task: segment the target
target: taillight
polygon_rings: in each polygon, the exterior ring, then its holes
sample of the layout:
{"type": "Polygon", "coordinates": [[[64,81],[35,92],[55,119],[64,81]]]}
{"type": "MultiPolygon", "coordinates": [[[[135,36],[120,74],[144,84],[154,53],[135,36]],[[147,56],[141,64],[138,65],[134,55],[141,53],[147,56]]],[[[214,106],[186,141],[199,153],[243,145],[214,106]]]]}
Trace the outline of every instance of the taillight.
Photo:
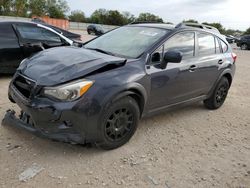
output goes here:
{"type": "Polygon", "coordinates": [[[237,59],[237,55],[234,53],[232,53],[232,57],[234,62],[235,63],[237,59]]]}

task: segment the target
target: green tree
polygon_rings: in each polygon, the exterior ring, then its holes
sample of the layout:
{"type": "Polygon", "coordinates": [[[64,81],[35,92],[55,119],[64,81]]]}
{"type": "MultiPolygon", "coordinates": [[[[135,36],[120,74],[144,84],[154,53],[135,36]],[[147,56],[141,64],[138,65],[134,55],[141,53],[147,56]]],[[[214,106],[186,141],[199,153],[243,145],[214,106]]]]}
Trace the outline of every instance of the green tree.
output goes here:
{"type": "Polygon", "coordinates": [[[0,0],[0,15],[5,15],[7,16],[11,15],[11,8],[13,5],[13,0],[0,0]]]}
{"type": "Polygon", "coordinates": [[[69,7],[66,1],[64,0],[47,0],[46,10],[46,14],[52,18],[66,18],[66,14],[69,10],[69,7]]]}
{"type": "Polygon", "coordinates": [[[225,29],[221,23],[211,23],[203,22],[205,23],[201,23],[203,24],[211,26],[216,28],[221,32],[219,33],[226,34],[226,30],[225,29]]]}
{"type": "Polygon", "coordinates": [[[137,21],[146,22],[158,22],[163,23],[163,19],[158,16],[155,15],[150,13],[141,13],[137,19],[137,21]]]}
{"type": "Polygon", "coordinates": [[[123,15],[118,11],[116,10],[110,10],[110,12],[109,10],[105,21],[104,24],[113,25],[119,25],[119,26],[127,24],[126,23],[126,22],[123,15]]]}
{"type": "Polygon", "coordinates": [[[12,10],[14,15],[16,16],[25,17],[27,16],[28,6],[28,1],[26,0],[15,0],[13,3],[13,5],[12,10]]]}
{"type": "Polygon", "coordinates": [[[250,35],[250,26],[245,32],[244,34],[246,35],[250,35]]]}
{"type": "Polygon", "coordinates": [[[127,12],[124,12],[122,13],[124,18],[124,23],[127,24],[131,23],[135,21],[136,21],[136,19],[134,15],[129,12],[125,11],[127,12]]]}
{"type": "Polygon", "coordinates": [[[29,0],[29,4],[30,16],[34,15],[35,16],[44,16],[46,13],[46,2],[47,4],[46,0],[29,0]]]}
{"type": "Polygon", "coordinates": [[[228,29],[224,31],[226,32],[223,34],[227,35],[238,36],[243,34],[245,32],[239,31],[241,30],[228,29]]]}
{"type": "Polygon", "coordinates": [[[93,23],[102,24],[104,24],[105,23],[107,19],[108,11],[105,9],[97,9],[99,10],[95,10],[91,16],[89,21],[93,23]]]}
{"type": "Polygon", "coordinates": [[[72,11],[70,16],[69,17],[70,21],[77,22],[85,22],[86,21],[84,12],[79,10],[74,10],[76,11],[72,11]]]}
{"type": "Polygon", "coordinates": [[[189,20],[183,20],[183,23],[200,23],[196,20],[192,19],[187,19],[189,20]]]}

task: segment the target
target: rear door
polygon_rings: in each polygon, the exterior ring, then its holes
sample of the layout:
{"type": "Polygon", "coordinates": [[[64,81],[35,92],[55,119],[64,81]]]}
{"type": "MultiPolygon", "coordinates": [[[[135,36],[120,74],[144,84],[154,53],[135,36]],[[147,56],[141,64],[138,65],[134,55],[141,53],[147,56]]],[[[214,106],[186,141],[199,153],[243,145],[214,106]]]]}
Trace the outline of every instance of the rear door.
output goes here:
{"type": "Polygon", "coordinates": [[[199,69],[197,76],[197,79],[199,79],[199,84],[202,89],[204,94],[207,94],[212,88],[215,82],[219,76],[221,72],[222,69],[219,69],[222,67],[225,60],[225,57],[222,51],[220,43],[222,42],[219,38],[209,33],[203,32],[197,32],[197,40],[198,48],[197,57],[198,55],[197,62],[197,66],[199,69]]]}
{"type": "Polygon", "coordinates": [[[15,72],[16,69],[24,57],[21,49],[20,48],[17,36],[13,28],[11,23],[0,23],[0,68],[0,72],[3,73],[11,73],[15,72]]]}
{"type": "Polygon", "coordinates": [[[21,24],[16,24],[15,27],[20,38],[20,45],[22,49],[26,56],[30,56],[30,55],[39,51],[43,50],[42,48],[48,49],[49,48],[55,47],[62,46],[65,44],[62,40],[60,36],[44,28],[39,27],[35,24],[23,23],[19,23],[21,24]]]}

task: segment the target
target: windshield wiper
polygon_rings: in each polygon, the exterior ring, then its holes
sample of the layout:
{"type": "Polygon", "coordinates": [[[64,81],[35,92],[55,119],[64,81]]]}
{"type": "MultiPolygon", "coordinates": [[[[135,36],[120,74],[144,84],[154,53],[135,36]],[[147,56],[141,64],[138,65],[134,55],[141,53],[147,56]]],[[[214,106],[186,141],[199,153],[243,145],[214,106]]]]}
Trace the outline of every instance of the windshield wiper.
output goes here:
{"type": "Polygon", "coordinates": [[[117,55],[111,52],[107,51],[97,48],[87,48],[85,49],[94,50],[102,53],[113,56],[117,56],[117,55]]]}

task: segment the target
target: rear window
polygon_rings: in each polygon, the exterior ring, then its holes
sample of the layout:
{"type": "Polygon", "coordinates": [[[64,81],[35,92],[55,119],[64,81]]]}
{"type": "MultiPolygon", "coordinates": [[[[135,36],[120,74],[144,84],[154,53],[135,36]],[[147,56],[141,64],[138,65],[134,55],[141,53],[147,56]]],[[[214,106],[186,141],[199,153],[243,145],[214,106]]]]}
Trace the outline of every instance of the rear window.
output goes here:
{"type": "Polygon", "coordinates": [[[216,48],[216,52],[217,54],[221,53],[220,45],[219,40],[216,36],[215,38],[216,48]]]}
{"type": "Polygon", "coordinates": [[[198,37],[199,49],[199,55],[210,55],[215,54],[216,50],[215,45],[215,40],[214,36],[210,35],[211,34],[202,33],[198,33],[198,37]]]}
{"type": "Polygon", "coordinates": [[[16,39],[16,35],[13,29],[11,24],[0,24],[0,29],[1,27],[0,32],[0,38],[3,39],[7,40],[10,39],[16,39]]]}
{"type": "Polygon", "coordinates": [[[228,51],[228,46],[224,41],[220,40],[221,42],[222,52],[224,53],[228,51]]]}

